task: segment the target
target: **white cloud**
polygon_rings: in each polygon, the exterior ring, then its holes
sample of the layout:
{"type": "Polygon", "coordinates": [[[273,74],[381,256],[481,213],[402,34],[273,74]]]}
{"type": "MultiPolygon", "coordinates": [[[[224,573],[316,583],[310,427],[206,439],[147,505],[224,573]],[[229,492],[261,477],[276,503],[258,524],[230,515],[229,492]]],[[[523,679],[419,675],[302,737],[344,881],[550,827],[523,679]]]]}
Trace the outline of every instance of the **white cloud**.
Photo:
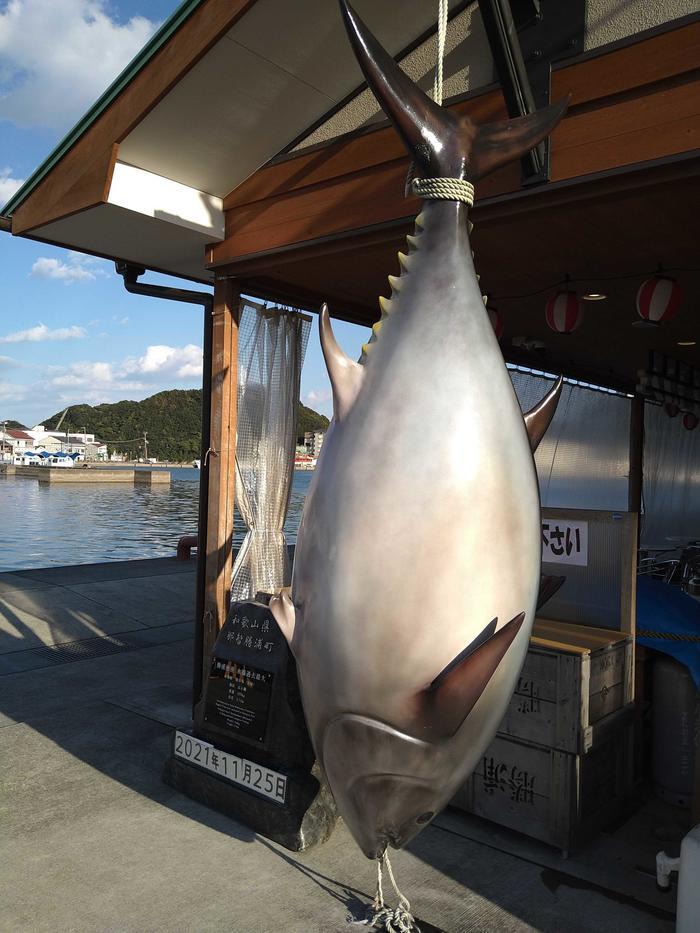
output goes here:
{"type": "Polygon", "coordinates": [[[0,366],[7,368],[13,368],[18,365],[16,361],[10,357],[0,355],[0,366]]]}
{"type": "Polygon", "coordinates": [[[71,250],[67,255],[68,263],[54,258],[40,257],[34,262],[30,274],[34,276],[60,280],[69,285],[77,281],[90,281],[95,280],[97,276],[103,276],[108,273],[101,267],[105,260],[85,255],[71,250]]]}
{"type": "Polygon", "coordinates": [[[13,385],[0,381],[0,401],[25,402],[12,416],[28,422],[45,416],[46,410],[59,410],[64,407],[82,403],[94,405],[116,401],[126,398],[144,398],[158,391],[170,388],[176,383],[201,384],[202,360],[202,349],[191,344],[183,347],[156,345],[148,346],[142,356],[126,358],[120,362],[84,361],[63,365],[54,363],[42,365],[42,383],[28,386],[13,385]]]}
{"type": "Polygon", "coordinates": [[[179,379],[189,379],[201,377],[202,369],[202,349],[195,345],[189,344],[181,348],[164,345],[152,345],[147,348],[145,354],[138,358],[127,359],[124,364],[125,372],[144,375],[167,375],[174,376],[179,379]]]}
{"type": "Polygon", "coordinates": [[[61,130],[77,120],[145,44],[158,24],[137,15],[122,24],[109,15],[106,0],[9,0],[0,15],[0,118],[12,121],[19,126],[47,126],[61,130]]]}
{"type": "Polygon", "coordinates": [[[0,400],[6,403],[23,401],[27,395],[27,386],[16,384],[0,380],[0,400]]]}
{"type": "Polygon", "coordinates": [[[83,327],[75,325],[69,327],[53,329],[53,331],[44,324],[40,323],[33,327],[20,331],[12,333],[0,338],[0,344],[27,342],[59,341],[84,338],[86,333],[83,327]]]}
{"type": "Polygon", "coordinates": [[[115,375],[112,364],[104,362],[89,363],[85,362],[71,365],[68,370],[59,375],[52,377],[50,381],[51,385],[58,387],[104,386],[111,386],[115,380],[115,375]]]}
{"type": "Polygon", "coordinates": [[[8,167],[0,169],[0,207],[5,205],[15,193],[23,184],[25,180],[14,178],[11,173],[13,171],[8,167]]]}
{"type": "Polygon", "coordinates": [[[197,381],[201,379],[202,365],[202,349],[191,344],[181,348],[160,345],[148,346],[143,356],[127,358],[120,363],[113,363],[98,361],[86,361],[74,363],[68,366],[51,365],[45,368],[50,377],[47,383],[58,390],[72,390],[77,396],[80,391],[88,394],[79,396],[82,401],[98,398],[104,402],[115,393],[130,391],[142,391],[154,387],[154,383],[164,381],[197,381]]]}
{"type": "Polygon", "coordinates": [[[320,389],[318,390],[312,390],[307,393],[304,399],[304,403],[311,406],[318,405],[322,405],[332,400],[332,393],[330,389],[320,389]]]}

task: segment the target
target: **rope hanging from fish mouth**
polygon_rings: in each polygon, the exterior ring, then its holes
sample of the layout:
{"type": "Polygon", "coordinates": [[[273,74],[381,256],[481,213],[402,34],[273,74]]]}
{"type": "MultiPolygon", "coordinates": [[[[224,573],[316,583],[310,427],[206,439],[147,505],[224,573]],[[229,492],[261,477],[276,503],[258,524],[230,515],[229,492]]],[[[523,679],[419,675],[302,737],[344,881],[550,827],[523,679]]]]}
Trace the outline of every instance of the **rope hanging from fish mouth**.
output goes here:
{"type": "MultiPolygon", "coordinates": [[[[406,181],[406,196],[412,195],[427,200],[451,200],[460,201],[472,207],[474,199],[474,186],[466,180],[448,177],[428,178],[415,177],[416,163],[411,161],[406,181]]],[[[438,0],[437,41],[437,54],[433,93],[433,99],[438,105],[442,105],[443,95],[443,67],[448,17],[448,0],[438,0]]]]}
{"type": "Polygon", "coordinates": [[[415,922],[408,899],[402,894],[397,885],[386,849],[383,854],[377,860],[377,888],[372,907],[374,913],[364,924],[391,933],[421,933],[420,929],[415,922]],[[383,865],[386,870],[398,900],[397,906],[393,908],[387,906],[384,899],[383,884],[383,865]]]}

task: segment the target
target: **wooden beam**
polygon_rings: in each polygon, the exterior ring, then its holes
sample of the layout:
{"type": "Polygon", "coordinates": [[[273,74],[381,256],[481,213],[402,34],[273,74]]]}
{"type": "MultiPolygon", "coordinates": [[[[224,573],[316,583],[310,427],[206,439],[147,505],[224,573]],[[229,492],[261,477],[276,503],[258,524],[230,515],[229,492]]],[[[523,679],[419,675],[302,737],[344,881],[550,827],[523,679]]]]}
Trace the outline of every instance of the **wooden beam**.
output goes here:
{"type": "MultiPolygon", "coordinates": [[[[640,163],[658,161],[700,148],[700,70],[697,66],[700,23],[692,23],[661,36],[642,39],[623,49],[609,51],[557,69],[552,78],[554,100],[573,92],[573,107],[551,136],[551,179],[563,184],[639,168],[640,163]],[[675,46],[680,51],[677,58],[671,53],[675,46]]],[[[380,225],[402,226],[418,211],[419,203],[403,196],[407,159],[402,145],[392,126],[380,125],[271,161],[224,198],[226,220],[225,239],[208,247],[206,262],[209,268],[229,267],[265,256],[276,257],[287,249],[356,234],[380,225]]],[[[542,189],[522,191],[517,165],[508,166],[477,183],[474,219],[482,224],[481,212],[491,213],[495,202],[521,201],[523,210],[543,194],[542,189]]],[[[506,116],[501,90],[489,88],[449,106],[456,117],[467,114],[477,123],[493,122],[506,116]]]]}
{"type": "Polygon", "coordinates": [[[593,50],[573,60],[567,59],[552,66],[551,96],[554,101],[568,92],[572,94],[571,107],[575,108],[591,101],[621,94],[640,87],[668,79],[696,69],[700,60],[700,20],[689,23],[667,23],[668,29],[658,34],[631,41],[624,47],[615,46],[609,49],[593,50]]]}
{"type": "Polygon", "coordinates": [[[207,676],[211,655],[216,638],[226,618],[231,582],[235,462],[237,388],[238,324],[240,293],[231,279],[218,279],[215,284],[214,297],[212,348],[210,450],[208,454],[209,480],[204,605],[203,659],[203,678],[207,676]]]}

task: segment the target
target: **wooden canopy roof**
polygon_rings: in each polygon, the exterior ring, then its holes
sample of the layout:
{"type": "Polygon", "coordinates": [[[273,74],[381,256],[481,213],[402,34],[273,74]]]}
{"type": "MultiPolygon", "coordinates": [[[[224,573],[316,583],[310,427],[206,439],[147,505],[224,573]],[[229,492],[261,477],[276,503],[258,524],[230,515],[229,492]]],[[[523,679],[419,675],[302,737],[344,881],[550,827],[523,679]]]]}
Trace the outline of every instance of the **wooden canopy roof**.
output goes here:
{"type": "MultiPolygon", "coordinates": [[[[700,367],[700,260],[698,256],[700,185],[700,23],[698,19],[563,63],[552,72],[551,100],[572,94],[569,112],[551,138],[551,183],[523,189],[518,165],[509,166],[480,183],[472,216],[475,260],[482,286],[502,314],[505,330],[502,346],[507,360],[634,392],[638,370],[646,368],[650,349],[657,349],[700,367]],[[658,328],[637,328],[636,290],[661,264],[679,281],[685,295],[678,317],[658,328]],[[603,292],[608,299],[585,305],[584,323],[571,335],[554,334],[545,323],[545,298],[568,274],[580,293],[603,292]],[[680,348],[677,343],[696,338],[697,346],[680,348]]],[[[325,299],[335,316],[370,326],[379,316],[377,296],[388,293],[387,274],[399,271],[396,257],[420,204],[403,196],[407,160],[394,130],[386,124],[270,163],[224,198],[226,237],[208,250],[210,269],[240,279],[242,287],[272,297],[285,297],[313,310],[325,299]]],[[[490,88],[452,104],[478,122],[489,122],[506,116],[500,89],[490,88]]]]}
{"type": "MultiPolygon", "coordinates": [[[[359,85],[360,73],[347,45],[335,5],[298,0],[188,0],[8,206],[14,233],[204,281],[233,276],[242,288],[314,309],[326,299],[334,315],[368,325],[378,317],[377,296],[386,293],[386,275],[396,271],[396,256],[419,205],[403,195],[407,159],[392,128],[381,124],[289,156],[274,157],[359,85]]],[[[551,139],[551,182],[523,189],[518,166],[510,166],[480,183],[473,213],[476,263],[484,288],[505,319],[504,354],[511,360],[631,390],[653,347],[700,365],[700,346],[679,349],[677,342],[697,337],[696,309],[700,301],[697,210],[700,167],[700,14],[561,63],[551,71],[551,100],[572,94],[570,111],[551,139]],[[655,330],[634,328],[636,288],[661,263],[677,277],[684,291],[683,308],[675,320],[655,330]],[[583,326],[569,337],[548,330],[543,311],[546,293],[569,274],[580,291],[605,292],[608,299],[587,307],[583,326]]],[[[396,18],[395,5],[356,0],[357,8],[393,55],[409,46],[434,23],[432,5],[406,0],[396,18]]],[[[506,115],[498,86],[468,94],[450,105],[485,123],[506,115]]]]}
{"type": "MultiPolygon", "coordinates": [[[[362,81],[335,3],[301,0],[186,0],[1,212],[11,216],[13,233],[207,282],[214,278],[205,265],[205,245],[224,239],[223,198],[355,90],[362,81]]],[[[435,25],[433,6],[418,0],[402,0],[400,17],[394,4],[357,0],[357,7],[395,55],[402,52],[435,25]]],[[[463,0],[450,0],[450,11],[463,7],[463,0]]]]}

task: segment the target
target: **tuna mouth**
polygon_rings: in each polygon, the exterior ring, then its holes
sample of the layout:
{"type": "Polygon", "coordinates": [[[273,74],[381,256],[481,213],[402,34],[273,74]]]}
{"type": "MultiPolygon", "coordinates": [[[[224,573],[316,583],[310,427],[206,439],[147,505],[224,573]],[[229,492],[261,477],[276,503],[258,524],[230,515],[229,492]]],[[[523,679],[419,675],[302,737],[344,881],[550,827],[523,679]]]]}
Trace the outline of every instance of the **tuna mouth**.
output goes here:
{"type": "Polygon", "coordinates": [[[439,775],[442,753],[438,747],[404,734],[382,722],[353,714],[344,714],[333,719],[326,727],[323,738],[323,764],[334,792],[338,809],[364,854],[371,859],[380,857],[388,845],[401,848],[430,821],[438,810],[437,801],[440,791],[439,775]]]}
{"type": "Polygon", "coordinates": [[[388,845],[400,849],[415,836],[434,816],[434,790],[430,785],[409,776],[393,774],[376,774],[359,778],[348,790],[347,801],[353,817],[346,817],[346,823],[352,820],[362,837],[361,846],[368,858],[379,858],[388,845]]]}

